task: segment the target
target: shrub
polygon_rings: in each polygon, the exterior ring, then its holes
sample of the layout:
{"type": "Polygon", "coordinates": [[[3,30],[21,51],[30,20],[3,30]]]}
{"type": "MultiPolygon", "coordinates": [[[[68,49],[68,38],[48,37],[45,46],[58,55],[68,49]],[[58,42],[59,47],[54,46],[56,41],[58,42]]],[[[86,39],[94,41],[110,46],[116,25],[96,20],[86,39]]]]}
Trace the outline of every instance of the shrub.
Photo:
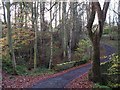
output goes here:
{"type": "Polygon", "coordinates": [[[111,87],[109,87],[104,85],[98,84],[100,83],[95,83],[93,87],[94,88],[102,88],[100,89],[105,88],[109,90],[113,90],[109,88],[111,87]]]}
{"type": "Polygon", "coordinates": [[[44,74],[48,73],[46,74],[51,74],[55,73],[55,71],[50,69],[44,68],[36,68],[36,69],[29,72],[29,75],[35,76],[44,74]]]}
{"type": "Polygon", "coordinates": [[[65,70],[71,68],[75,66],[78,66],[82,64],[86,63],[86,61],[73,61],[69,62],[58,64],[55,66],[54,65],[54,70],[59,71],[65,70]]]}
{"type": "Polygon", "coordinates": [[[75,62],[76,61],[73,61],[69,62],[58,64],[54,67],[54,70],[58,71],[62,71],[63,70],[68,69],[74,66],[75,62]]]}
{"type": "Polygon", "coordinates": [[[84,64],[88,61],[82,60],[84,61],[76,61],[74,64],[74,66],[78,66],[82,64],[84,64]]]}
{"type": "Polygon", "coordinates": [[[3,56],[2,59],[2,69],[8,73],[11,74],[13,74],[13,71],[12,62],[8,56],[3,56]]]}
{"type": "Polygon", "coordinates": [[[88,55],[84,55],[82,58],[82,62],[83,61],[87,62],[90,58],[88,55]]]}
{"type": "Polygon", "coordinates": [[[20,75],[27,75],[28,74],[27,67],[22,65],[17,65],[16,68],[17,74],[20,75]]]}
{"type": "Polygon", "coordinates": [[[111,65],[109,69],[108,70],[109,74],[120,74],[120,70],[119,72],[120,68],[120,65],[119,67],[120,61],[118,59],[118,55],[114,54],[112,54],[110,58],[110,61],[111,65]]]}
{"type": "Polygon", "coordinates": [[[76,61],[83,60],[89,60],[90,58],[89,51],[90,53],[91,43],[89,39],[83,39],[81,40],[80,40],[78,44],[78,48],[76,49],[75,54],[74,53],[75,59],[76,61]]]}
{"type": "Polygon", "coordinates": [[[120,65],[119,67],[120,61],[118,59],[118,55],[114,53],[114,54],[111,55],[110,60],[111,65],[110,66],[108,69],[108,75],[109,77],[108,86],[113,87],[120,87],[119,81],[120,69],[120,65]]]}
{"type": "Polygon", "coordinates": [[[119,80],[120,71],[119,70],[120,67],[119,66],[120,61],[118,59],[118,55],[116,54],[112,54],[110,57],[110,61],[108,62],[102,63],[101,66],[102,78],[102,82],[105,82],[102,84],[105,84],[110,87],[115,88],[116,87],[120,87],[119,80]]]}
{"type": "Polygon", "coordinates": [[[109,34],[110,33],[110,29],[108,27],[104,29],[103,34],[109,34]]]}

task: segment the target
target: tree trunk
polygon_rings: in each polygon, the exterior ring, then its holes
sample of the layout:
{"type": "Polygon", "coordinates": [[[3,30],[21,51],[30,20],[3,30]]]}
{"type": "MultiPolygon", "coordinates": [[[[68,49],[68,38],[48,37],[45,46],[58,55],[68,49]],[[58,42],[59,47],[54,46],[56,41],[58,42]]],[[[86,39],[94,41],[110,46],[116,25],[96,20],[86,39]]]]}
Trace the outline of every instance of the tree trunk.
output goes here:
{"type": "Polygon", "coordinates": [[[34,28],[34,12],[33,1],[32,3],[31,11],[32,13],[32,17],[31,15],[32,21],[32,31],[34,28]]]}
{"type": "Polygon", "coordinates": [[[20,27],[22,30],[23,24],[23,18],[24,20],[23,15],[23,2],[20,2],[20,27]]]}
{"type": "Polygon", "coordinates": [[[37,65],[37,30],[38,32],[37,27],[37,22],[38,12],[37,14],[38,8],[38,3],[36,1],[34,4],[34,13],[35,17],[34,20],[35,18],[34,22],[35,20],[34,24],[35,22],[34,27],[35,33],[35,37],[34,50],[34,69],[36,69],[37,65]]]}
{"type": "MultiPolygon", "coordinates": [[[[50,49],[50,58],[49,65],[49,69],[51,69],[53,58],[53,37],[52,33],[53,35],[52,25],[52,21],[51,21],[50,25],[50,29],[51,37],[51,42],[50,46],[51,44],[50,49]]],[[[50,10],[50,21],[51,19],[52,20],[52,10],[50,10]]],[[[52,6],[52,2],[50,2],[50,8],[52,6]]]]}
{"type": "Polygon", "coordinates": [[[92,42],[93,46],[93,59],[92,57],[93,61],[92,67],[93,77],[93,81],[96,82],[101,82],[101,78],[100,65],[100,42],[97,37],[93,39],[95,40],[92,42]]]}
{"type": "MultiPolygon", "coordinates": [[[[27,28],[27,9],[25,12],[25,28],[27,28]]],[[[26,6],[26,8],[27,8],[27,7],[26,6]]]]}
{"type": "Polygon", "coordinates": [[[45,19],[44,21],[45,17],[44,14],[45,6],[45,2],[40,2],[40,17],[41,31],[41,61],[42,61],[41,65],[44,66],[45,66],[45,59],[46,61],[45,54],[45,46],[44,35],[45,27],[44,29],[45,19]]]}
{"type": "Polygon", "coordinates": [[[5,2],[2,2],[3,6],[3,10],[4,14],[3,13],[4,19],[4,23],[7,24],[6,19],[5,7],[5,3],[4,5],[5,2]]]}
{"type": "Polygon", "coordinates": [[[56,1],[57,4],[55,6],[55,11],[54,9],[55,13],[55,29],[57,26],[57,11],[58,3],[56,1]]]}
{"type": "Polygon", "coordinates": [[[62,22],[63,28],[62,26],[63,32],[63,56],[65,60],[66,54],[66,48],[67,50],[66,42],[67,44],[66,39],[66,27],[65,23],[66,25],[65,21],[66,9],[66,2],[63,2],[62,5],[62,22]]]}
{"type": "Polygon", "coordinates": [[[16,17],[17,14],[16,13],[16,3],[15,6],[15,30],[16,28],[17,19],[16,21],[17,18],[16,17]]]}
{"type": "MultiPolygon", "coordinates": [[[[120,51],[120,0],[119,0],[119,4],[118,4],[118,56],[119,56],[119,58],[120,58],[120,52],[119,51],[120,51]]],[[[120,59],[119,59],[120,60],[120,59]]]]}
{"type": "Polygon", "coordinates": [[[61,22],[61,20],[60,22],[61,18],[61,2],[59,2],[59,26],[61,22]]]}
{"type": "Polygon", "coordinates": [[[88,21],[87,27],[89,36],[91,41],[92,41],[93,47],[93,62],[92,71],[93,77],[93,81],[97,83],[97,82],[101,82],[101,78],[100,65],[100,40],[102,36],[104,23],[106,18],[106,15],[109,5],[110,2],[106,2],[105,0],[103,7],[103,10],[101,10],[101,7],[99,2],[98,1],[96,2],[92,2],[91,5],[91,14],[88,21]],[[96,12],[98,16],[98,24],[99,22],[98,27],[100,28],[97,28],[93,33],[92,28],[95,17],[95,16],[96,12]]]}
{"type": "Polygon", "coordinates": [[[10,2],[6,2],[7,14],[7,22],[8,20],[7,27],[8,27],[7,38],[8,41],[7,41],[9,49],[8,53],[9,52],[10,59],[12,60],[13,70],[15,75],[16,73],[16,63],[14,51],[13,47],[12,38],[12,32],[10,18],[10,2]]]}

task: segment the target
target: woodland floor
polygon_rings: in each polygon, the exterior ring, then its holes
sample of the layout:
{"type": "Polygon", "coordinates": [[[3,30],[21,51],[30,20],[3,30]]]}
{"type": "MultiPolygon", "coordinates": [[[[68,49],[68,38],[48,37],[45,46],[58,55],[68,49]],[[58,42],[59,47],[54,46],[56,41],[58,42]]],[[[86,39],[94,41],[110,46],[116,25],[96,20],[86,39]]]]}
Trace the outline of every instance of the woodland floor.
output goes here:
{"type": "MultiPolygon", "coordinates": [[[[79,67],[74,67],[70,69],[66,70],[63,71],[55,74],[48,75],[48,74],[37,76],[14,76],[8,75],[4,72],[2,73],[3,78],[2,85],[3,88],[32,88],[30,87],[35,88],[91,88],[93,84],[93,83],[88,80],[88,76],[87,72],[91,67],[91,62],[88,63],[83,65],[77,66],[79,67]]],[[[103,46],[106,50],[106,56],[108,56],[115,52],[115,51],[112,47],[107,45],[103,45],[103,46]]],[[[108,60],[108,57],[104,59],[101,59],[102,63],[103,62],[108,60]]]]}
{"type": "Polygon", "coordinates": [[[3,77],[1,78],[3,79],[2,83],[2,87],[5,88],[29,88],[33,86],[35,84],[41,81],[50,79],[51,78],[58,77],[65,74],[66,73],[72,71],[81,67],[83,67],[89,63],[76,67],[71,68],[67,70],[65,70],[61,72],[54,74],[48,74],[50,75],[46,74],[38,76],[19,76],[15,75],[17,76],[9,75],[4,72],[2,74],[3,77]]]}

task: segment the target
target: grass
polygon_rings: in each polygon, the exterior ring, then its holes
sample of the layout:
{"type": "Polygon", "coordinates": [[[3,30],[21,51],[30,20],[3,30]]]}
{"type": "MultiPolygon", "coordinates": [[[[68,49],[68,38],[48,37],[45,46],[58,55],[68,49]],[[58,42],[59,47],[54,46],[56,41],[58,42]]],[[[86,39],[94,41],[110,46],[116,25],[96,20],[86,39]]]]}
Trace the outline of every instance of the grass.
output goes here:
{"type": "Polygon", "coordinates": [[[106,37],[103,36],[101,40],[102,43],[109,45],[115,48],[116,48],[117,51],[118,49],[118,40],[110,40],[110,38],[108,36],[106,37]]]}
{"type": "MultiPolygon", "coordinates": [[[[56,72],[53,70],[51,70],[47,68],[43,68],[43,67],[30,70],[29,71],[25,65],[17,65],[16,70],[16,71],[18,75],[27,76],[35,76],[49,74],[53,74],[56,72]]],[[[3,67],[2,65],[3,70],[7,72],[8,74],[12,75],[13,73],[13,69],[11,65],[11,63],[7,62],[9,63],[3,63],[3,67]]]]}
{"type": "Polygon", "coordinates": [[[46,74],[54,74],[55,72],[55,71],[50,69],[44,68],[36,68],[36,69],[28,72],[28,75],[33,76],[43,75],[46,74]]]}

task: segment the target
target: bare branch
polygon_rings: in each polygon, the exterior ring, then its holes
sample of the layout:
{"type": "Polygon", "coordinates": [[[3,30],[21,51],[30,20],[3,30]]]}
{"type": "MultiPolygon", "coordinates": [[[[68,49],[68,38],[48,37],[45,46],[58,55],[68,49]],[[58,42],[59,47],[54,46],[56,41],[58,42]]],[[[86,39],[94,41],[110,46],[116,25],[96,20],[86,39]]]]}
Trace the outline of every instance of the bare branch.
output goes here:
{"type": "Polygon", "coordinates": [[[103,8],[103,20],[104,22],[106,18],[106,14],[109,6],[110,0],[108,3],[108,0],[107,1],[106,3],[106,0],[105,0],[103,8]]]}
{"type": "Polygon", "coordinates": [[[87,26],[89,35],[91,40],[93,40],[93,36],[92,27],[95,17],[96,10],[95,12],[93,2],[92,3],[92,8],[90,18],[89,18],[87,26]]]}
{"type": "Polygon", "coordinates": [[[57,2],[55,2],[48,10],[46,7],[47,11],[50,11],[53,7],[54,6],[59,3],[57,2]]]}

